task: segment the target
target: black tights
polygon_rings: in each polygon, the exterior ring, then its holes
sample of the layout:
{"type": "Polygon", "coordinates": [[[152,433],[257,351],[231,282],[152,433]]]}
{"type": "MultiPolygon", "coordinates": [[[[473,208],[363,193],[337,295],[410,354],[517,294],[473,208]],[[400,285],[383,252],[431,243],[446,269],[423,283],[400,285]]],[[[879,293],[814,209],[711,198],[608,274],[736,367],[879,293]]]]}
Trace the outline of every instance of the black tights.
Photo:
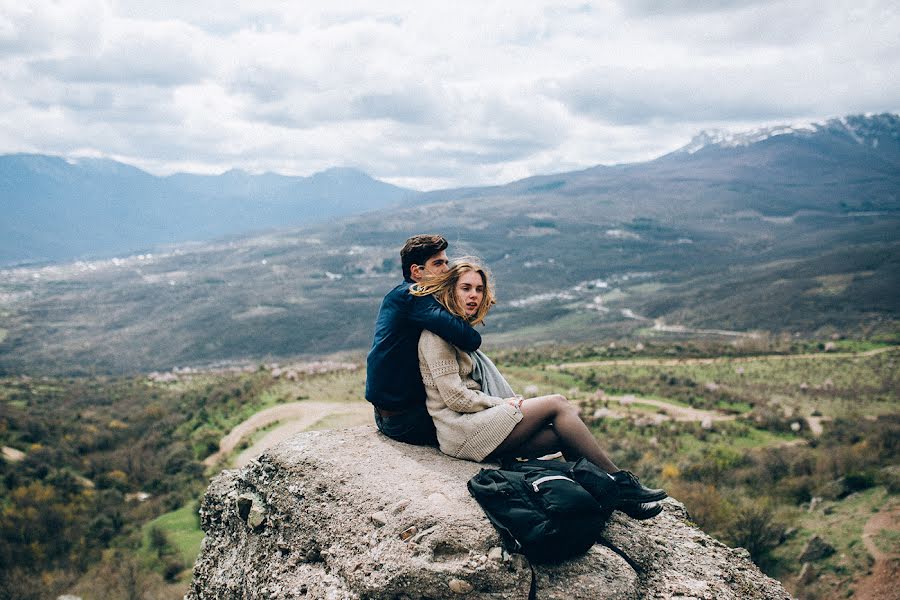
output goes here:
{"type": "Polygon", "coordinates": [[[561,450],[568,458],[583,457],[609,473],[620,470],[602,449],[593,435],[581,419],[576,408],[562,396],[557,394],[526,399],[521,406],[523,417],[508,436],[495,450],[492,454],[494,458],[509,455],[535,457],[561,450]]]}

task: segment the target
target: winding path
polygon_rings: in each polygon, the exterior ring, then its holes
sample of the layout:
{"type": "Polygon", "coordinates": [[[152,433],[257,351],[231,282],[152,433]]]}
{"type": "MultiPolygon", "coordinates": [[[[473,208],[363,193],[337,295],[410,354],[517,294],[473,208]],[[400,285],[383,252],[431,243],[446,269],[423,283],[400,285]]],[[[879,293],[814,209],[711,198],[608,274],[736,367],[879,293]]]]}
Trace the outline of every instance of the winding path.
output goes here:
{"type": "Polygon", "coordinates": [[[760,337],[758,333],[752,332],[746,332],[717,329],[695,329],[680,325],[666,325],[662,319],[659,318],[654,320],[653,330],[662,332],[681,333],[688,333],[708,335],[716,335],[733,337],[754,338],[760,337]]]}
{"type": "Polygon", "coordinates": [[[282,423],[238,455],[234,466],[242,466],[277,443],[296,433],[306,430],[327,417],[346,415],[361,424],[368,422],[372,419],[371,405],[367,402],[328,402],[302,401],[282,404],[260,411],[233,428],[229,433],[220,440],[218,451],[204,459],[203,464],[207,466],[214,466],[229,456],[243,439],[260,429],[277,422],[282,423]]]}
{"type": "Polygon", "coordinates": [[[900,504],[895,503],[891,506],[886,506],[866,522],[863,531],[863,542],[868,553],[873,557],[874,561],[870,574],[857,582],[854,597],[858,600],[875,600],[900,599],[900,588],[897,584],[900,579],[900,554],[883,552],[874,542],[874,538],[883,530],[900,531],[900,504]]]}
{"type": "Polygon", "coordinates": [[[671,419],[677,421],[697,421],[701,422],[708,419],[712,421],[719,421],[734,420],[736,415],[713,411],[677,405],[660,400],[640,397],[629,395],[623,396],[606,396],[610,403],[617,402],[621,405],[626,407],[631,404],[638,404],[654,406],[664,412],[671,419]]]}
{"type": "Polygon", "coordinates": [[[692,365],[704,365],[722,363],[735,363],[750,362],[762,360],[777,360],[810,359],[814,360],[867,357],[897,350],[900,346],[889,346],[856,353],[825,352],[810,354],[777,354],[735,357],[695,358],[667,359],[658,359],[650,358],[603,360],[550,364],[546,365],[546,369],[557,370],[609,366],[669,366],[692,365]]]}

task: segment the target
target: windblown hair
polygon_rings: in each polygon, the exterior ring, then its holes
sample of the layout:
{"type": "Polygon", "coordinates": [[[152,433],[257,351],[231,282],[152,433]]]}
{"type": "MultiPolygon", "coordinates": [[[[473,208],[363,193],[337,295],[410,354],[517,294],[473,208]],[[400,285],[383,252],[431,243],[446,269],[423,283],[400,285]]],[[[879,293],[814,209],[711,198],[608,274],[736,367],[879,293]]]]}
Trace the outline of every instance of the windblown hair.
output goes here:
{"type": "Polygon", "coordinates": [[[411,294],[418,296],[433,295],[437,301],[451,313],[467,321],[473,325],[482,323],[489,310],[496,302],[493,290],[489,271],[475,259],[470,257],[465,257],[453,262],[447,272],[430,277],[410,287],[411,294]],[[457,283],[462,275],[473,270],[480,274],[484,287],[484,291],[482,301],[476,313],[470,317],[466,315],[464,307],[458,300],[455,292],[457,283]]]}
{"type": "Polygon", "coordinates": [[[448,246],[447,240],[442,236],[435,234],[422,234],[411,237],[407,240],[400,252],[403,275],[405,279],[411,278],[411,269],[412,265],[423,265],[433,256],[445,250],[448,246]]]}

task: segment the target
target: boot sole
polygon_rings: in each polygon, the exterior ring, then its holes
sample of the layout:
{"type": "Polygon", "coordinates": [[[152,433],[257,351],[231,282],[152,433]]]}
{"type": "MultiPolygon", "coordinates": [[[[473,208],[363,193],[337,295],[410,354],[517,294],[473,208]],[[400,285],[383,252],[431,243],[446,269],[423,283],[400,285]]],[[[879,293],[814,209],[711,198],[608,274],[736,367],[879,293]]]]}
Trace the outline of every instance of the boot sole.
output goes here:
{"type": "Polygon", "coordinates": [[[620,504],[625,503],[649,503],[659,501],[665,499],[669,495],[661,489],[660,492],[653,494],[649,494],[638,496],[619,496],[618,501],[620,504]]]}
{"type": "Polygon", "coordinates": [[[654,517],[660,514],[663,510],[662,505],[656,504],[654,508],[649,510],[619,510],[634,520],[646,520],[654,517]]]}

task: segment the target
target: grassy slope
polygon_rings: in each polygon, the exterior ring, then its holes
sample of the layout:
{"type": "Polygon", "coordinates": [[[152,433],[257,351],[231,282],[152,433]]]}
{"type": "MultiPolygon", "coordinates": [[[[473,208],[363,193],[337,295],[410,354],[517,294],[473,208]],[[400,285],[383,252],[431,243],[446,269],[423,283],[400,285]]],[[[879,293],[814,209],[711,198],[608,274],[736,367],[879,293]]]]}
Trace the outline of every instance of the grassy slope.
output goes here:
{"type": "Polygon", "coordinates": [[[162,515],[145,524],[142,529],[142,552],[151,556],[150,543],[150,529],[156,527],[163,531],[180,557],[186,565],[192,565],[200,551],[200,546],[204,536],[199,524],[198,503],[194,501],[176,510],[162,515]]]}

